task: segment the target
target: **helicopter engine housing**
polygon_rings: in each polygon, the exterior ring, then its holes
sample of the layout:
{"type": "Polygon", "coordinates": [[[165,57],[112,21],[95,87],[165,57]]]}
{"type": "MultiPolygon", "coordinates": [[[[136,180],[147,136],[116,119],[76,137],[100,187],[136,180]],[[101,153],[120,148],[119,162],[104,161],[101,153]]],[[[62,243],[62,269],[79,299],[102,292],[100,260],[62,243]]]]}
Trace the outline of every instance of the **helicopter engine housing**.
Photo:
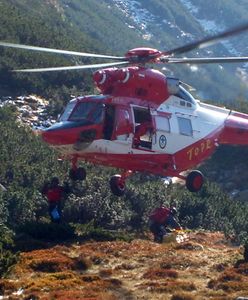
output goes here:
{"type": "Polygon", "coordinates": [[[102,94],[111,95],[117,97],[129,97],[139,99],[152,101],[155,104],[160,104],[166,100],[171,95],[176,94],[179,88],[179,80],[172,78],[167,78],[164,74],[159,71],[142,67],[132,66],[133,67],[121,68],[111,68],[99,70],[94,73],[93,77],[96,87],[100,90],[102,94]]]}

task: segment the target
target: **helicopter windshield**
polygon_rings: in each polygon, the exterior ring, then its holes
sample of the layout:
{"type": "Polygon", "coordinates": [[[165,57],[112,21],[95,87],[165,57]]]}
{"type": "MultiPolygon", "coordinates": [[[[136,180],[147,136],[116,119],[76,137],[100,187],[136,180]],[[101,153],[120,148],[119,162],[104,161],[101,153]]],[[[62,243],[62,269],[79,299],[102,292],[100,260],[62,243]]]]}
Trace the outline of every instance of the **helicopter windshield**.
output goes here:
{"type": "Polygon", "coordinates": [[[94,124],[98,124],[102,122],[103,120],[103,116],[104,106],[102,103],[94,102],[80,102],[75,107],[70,115],[68,120],[71,121],[78,122],[82,122],[86,125],[94,124]]]}
{"type": "Polygon", "coordinates": [[[64,111],[60,117],[59,120],[60,122],[67,121],[76,104],[76,101],[74,100],[70,102],[69,102],[66,107],[64,111]]]}
{"type": "Polygon", "coordinates": [[[186,101],[187,102],[192,103],[190,104],[195,104],[195,100],[193,96],[186,90],[180,85],[179,86],[179,90],[177,94],[174,95],[186,101]]]}

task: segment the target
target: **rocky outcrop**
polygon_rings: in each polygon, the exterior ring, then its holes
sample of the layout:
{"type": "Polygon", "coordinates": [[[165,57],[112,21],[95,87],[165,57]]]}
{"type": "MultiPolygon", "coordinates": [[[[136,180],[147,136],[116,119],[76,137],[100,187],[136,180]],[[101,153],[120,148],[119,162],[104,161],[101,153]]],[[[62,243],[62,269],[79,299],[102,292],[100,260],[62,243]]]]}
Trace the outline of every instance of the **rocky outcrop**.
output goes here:
{"type": "Polygon", "coordinates": [[[48,127],[55,123],[55,119],[50,117],[47,110],[49,103],[46,99],[40,97],[35,95],[30,95],[26,96],[19,96],[15,98],[10,96],[4,97],[0,97],[0,107],[8,105],[12,105],[16,107],[18,114],[17,119],[21,122],[35,129],[39,129],[48,127]]]}

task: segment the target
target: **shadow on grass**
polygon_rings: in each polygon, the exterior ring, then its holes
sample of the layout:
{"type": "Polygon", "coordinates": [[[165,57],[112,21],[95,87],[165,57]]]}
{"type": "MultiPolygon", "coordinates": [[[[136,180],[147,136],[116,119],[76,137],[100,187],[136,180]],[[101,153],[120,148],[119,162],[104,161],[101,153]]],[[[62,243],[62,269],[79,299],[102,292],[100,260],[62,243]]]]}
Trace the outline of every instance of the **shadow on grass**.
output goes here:
{"type": "Polygon", "coordinates": [[[100,227],[94,227],[92,222],[85,224],[63,223],[58,224],[54,223],[42,222],[30,222],[18,228],[15,240],[15,247],[17,251],[32,251],[32,250],[48,248],[58,244],[64,244],[74,242],[83,242],[91,240],[96,241],[109,241],[120,240],[129,242],[134,238],[129,234],[121,232],[109,231],[104,229],[100,227]]]}

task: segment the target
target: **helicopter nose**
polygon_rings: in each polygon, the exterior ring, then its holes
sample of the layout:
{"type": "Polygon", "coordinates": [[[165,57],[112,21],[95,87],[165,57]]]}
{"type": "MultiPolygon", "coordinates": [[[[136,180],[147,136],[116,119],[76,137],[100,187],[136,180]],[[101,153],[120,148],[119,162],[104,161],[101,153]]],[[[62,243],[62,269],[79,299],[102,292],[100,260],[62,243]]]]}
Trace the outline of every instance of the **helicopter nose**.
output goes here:
{"type": "Polygon", "coordinates": [[[58,122],[46,129],[41,132],[41,136],[44,142],[45,142],[53,146],[57,146],[64,145],[73,144],[78,140],[79,134],[83,128],[74,122],[58,122]]]}
{"type": "Polygon", "coordinates": [[[63,135],[57,130],[44,130],[40,133],[43,140],[45,142],[52,145],[58,145],[62,144],[63,139],[63,135]]]}

